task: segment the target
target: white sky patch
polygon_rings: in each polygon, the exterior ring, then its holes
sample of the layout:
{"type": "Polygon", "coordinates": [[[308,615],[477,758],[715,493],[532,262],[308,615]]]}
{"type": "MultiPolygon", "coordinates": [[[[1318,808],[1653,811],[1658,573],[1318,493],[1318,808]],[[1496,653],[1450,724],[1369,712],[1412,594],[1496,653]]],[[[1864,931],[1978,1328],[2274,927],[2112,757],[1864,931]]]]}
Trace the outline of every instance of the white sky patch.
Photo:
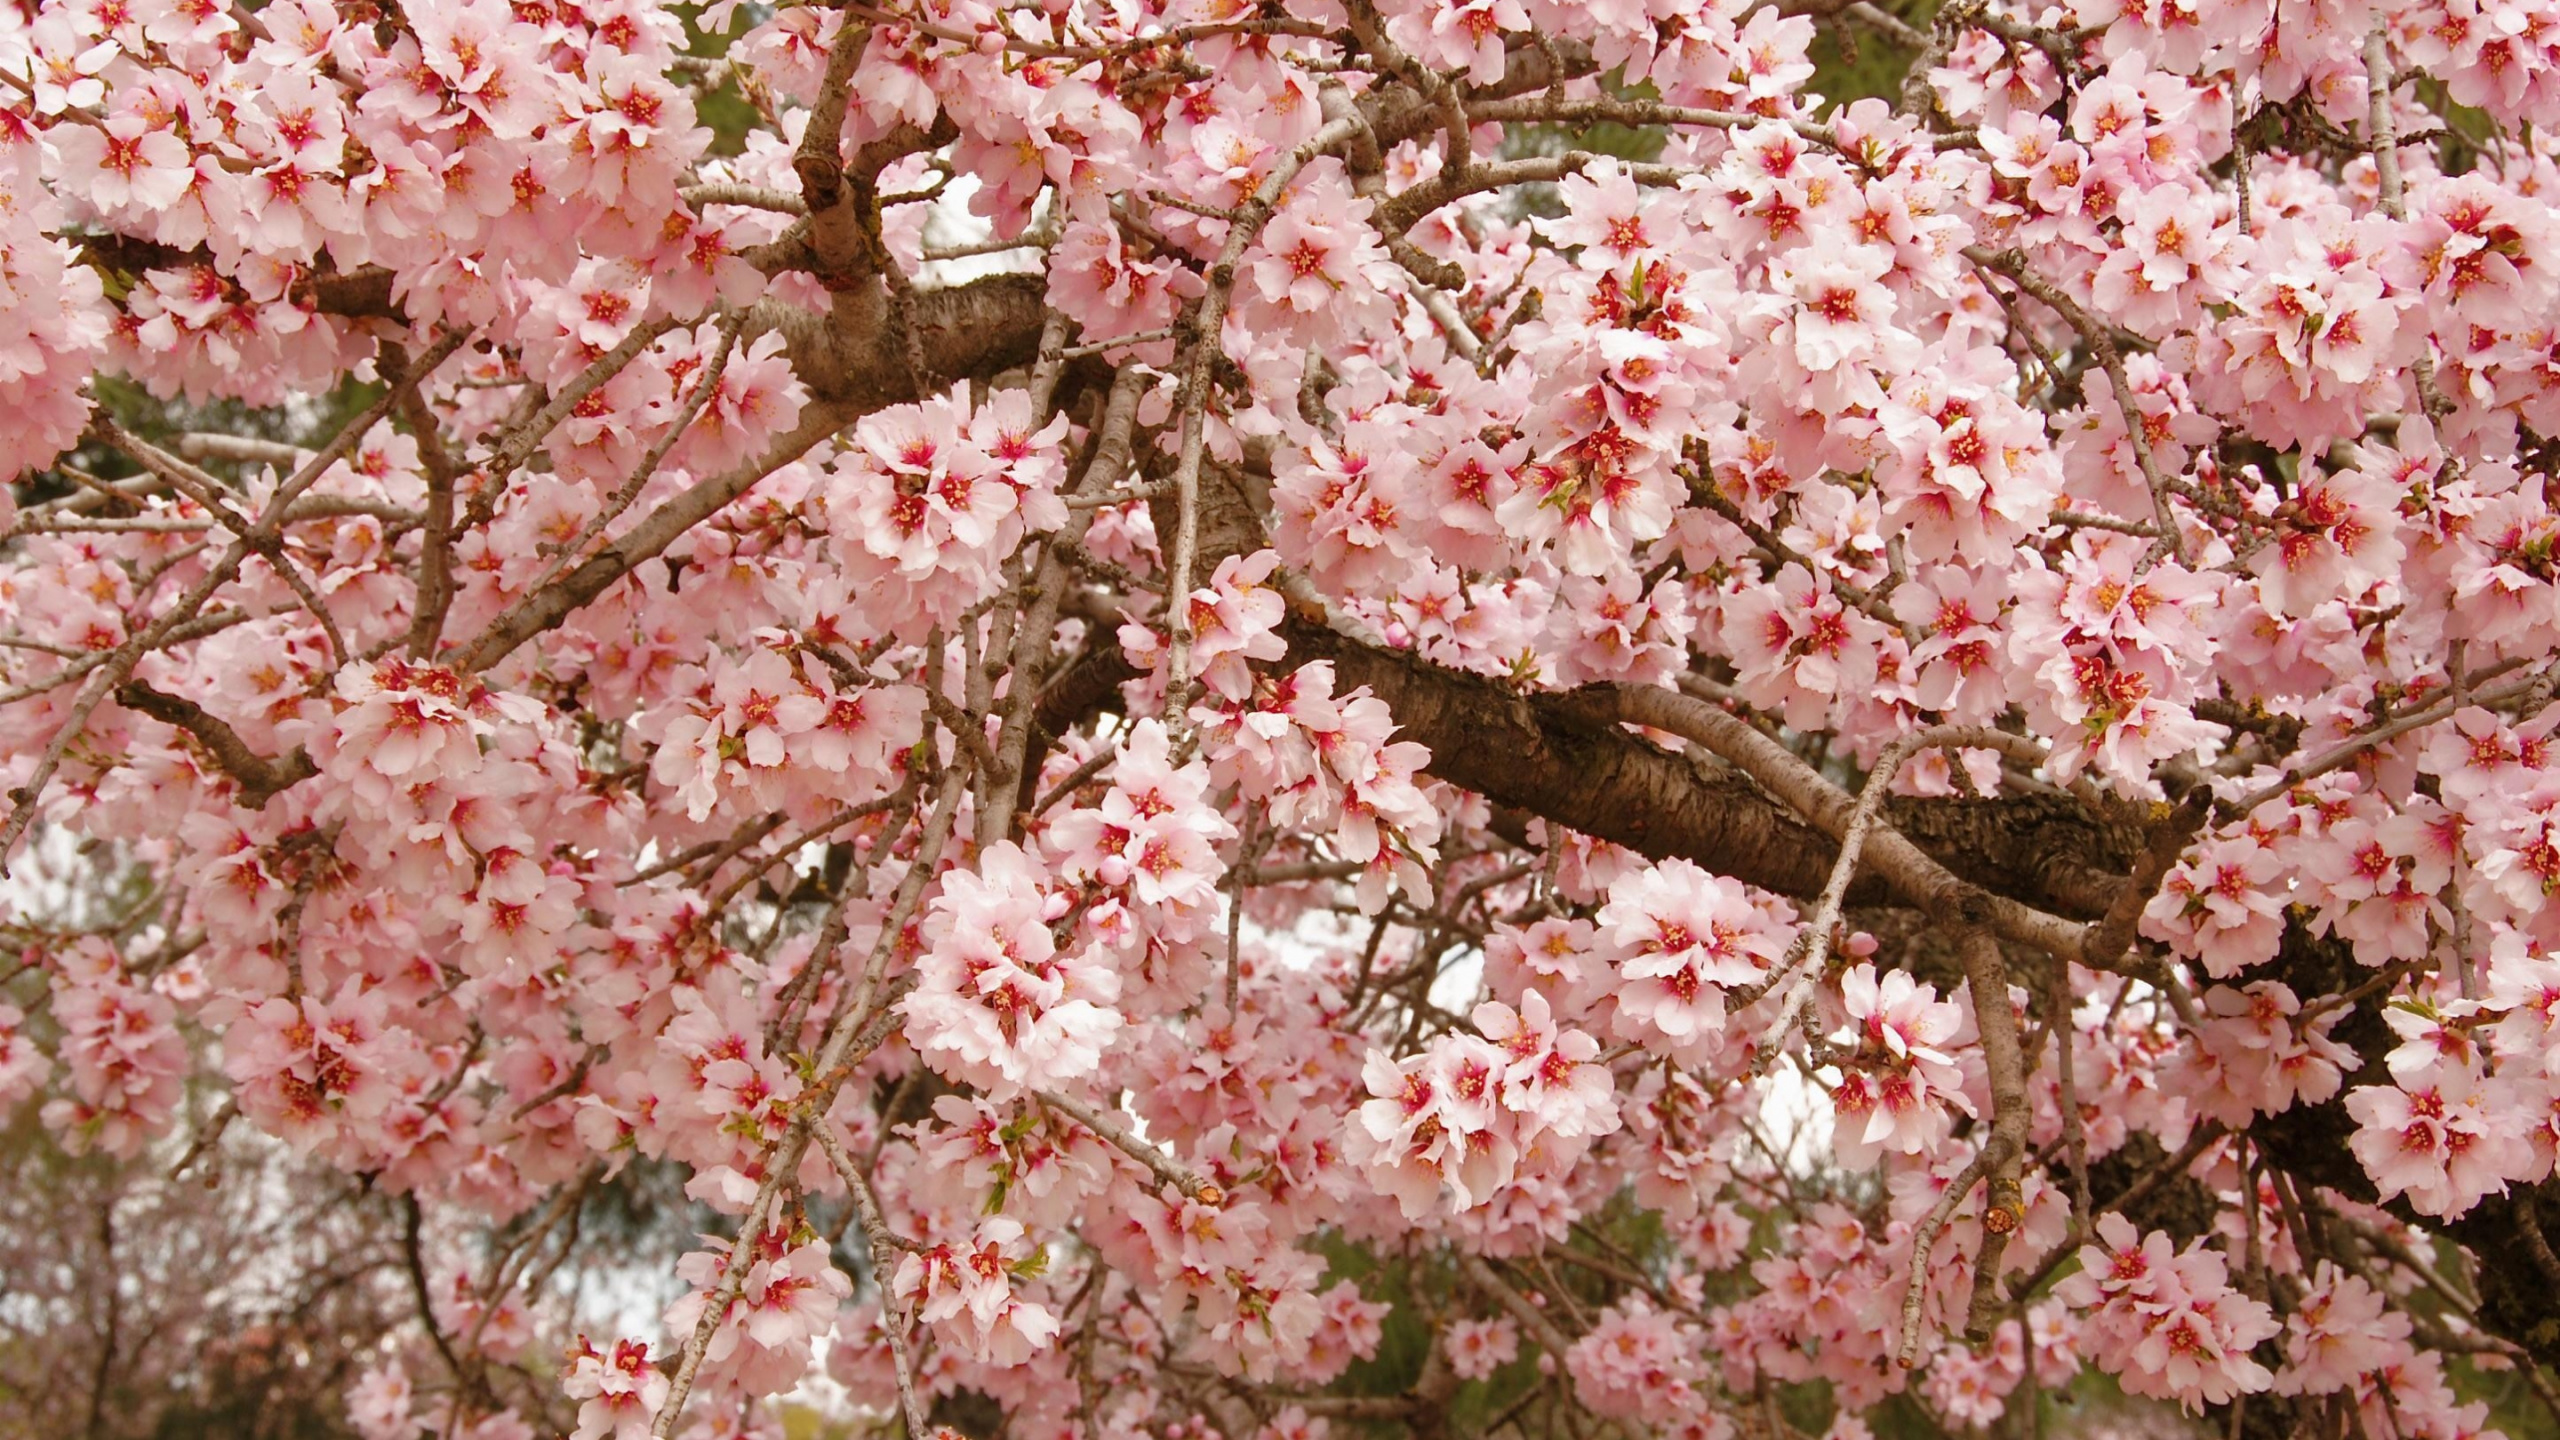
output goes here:
{"type": "MultiPolygon", "coordinates": [[[[922,237],[927,250],[981,245],[996,239],[993,222],[970,211],[969,202],[981,187],[975,175],[960,174],[953,177],[928,205],[922,237]]],[[[978,255],[924,261],[915,278],[921,287],[931,289],[951,288],[992,275],[1036,271],[1037,249],[1027,246],[978,255]]],[[[1045,193],[1025,232],[1026,236],[1041,229],[1052,202],[1045,193]]]]}

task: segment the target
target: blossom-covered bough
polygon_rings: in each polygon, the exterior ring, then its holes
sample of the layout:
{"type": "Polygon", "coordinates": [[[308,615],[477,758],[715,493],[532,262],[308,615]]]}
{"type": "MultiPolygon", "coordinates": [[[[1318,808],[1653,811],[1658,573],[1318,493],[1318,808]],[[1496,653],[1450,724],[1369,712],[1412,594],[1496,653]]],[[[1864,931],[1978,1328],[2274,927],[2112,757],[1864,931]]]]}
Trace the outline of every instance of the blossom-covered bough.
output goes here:
{"type": "Polygon", "coordinates": [[[1964,1429],[2110,1384],[2252,1434],[2473,1435],[2490,1374],[2560,1405],[2560,1207],[2548,1190],[2560,1128],[2560,772],[2548,745],[2560,665],[2560,10],[2468,0],[1959,0],[1933,12],[1811,0],[902,0],[681,11],[646,0],[51,0],[0,17],[0,857],[16,867],[0,1085],[69,1147],[196,1158],[177,1108],[193,1069],[224,1087],[220,1112],[405,1200],[420,1313],[350,1402],[370,1438],[753,1431],[816,1368],[918,1437],[981,1396],[1013,1436],[1309,1436],[1335,1424],[1848,1436],[1881,1404],[1964,1429]],[[674,1166],[715,1223],[661,1323],[581,1337],[549,1284],[591,1191],[631,1164],[674,1166]],[[55,924],[28,878],[76,854],[138,878],[113,924],[55,924]],[[1824,98],[1807,50],[1825,30],[1902,73],[1894,98],[1824,98]],[[1830,1158],[1783,1154],[1766,1122],[1811,1111],[1830,1158]],[[1396,1326],[1420,1361],[1362,1367],[1396,1326]]]}

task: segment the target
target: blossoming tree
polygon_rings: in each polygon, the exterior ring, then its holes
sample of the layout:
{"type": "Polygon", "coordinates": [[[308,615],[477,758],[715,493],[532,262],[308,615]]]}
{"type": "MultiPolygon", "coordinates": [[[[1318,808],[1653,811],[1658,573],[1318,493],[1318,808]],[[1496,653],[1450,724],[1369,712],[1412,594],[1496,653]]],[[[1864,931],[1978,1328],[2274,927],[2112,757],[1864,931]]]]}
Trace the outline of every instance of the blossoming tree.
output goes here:
{"type": "Polygon", "coordinates": [[[818,1368],[919,1436],[972,1391],[1015,1437],[1303,1437],[1357,1422],[1443,1435],[1469,1396],[1615,1435],[1856,1434],[1879,1405],[1962,1429],[2025,1413],[2083,1371],[2246,1433],[2442,1437],[2486,1423],[2456,1384],[2558,1364],[2560,773],[2548,740],[2560,645],[2560,10],[2544,0],[1964,0],[1906,15],[1873,0],[859,0],[685,11],[646,0],[47,0],[0,12],[0,858],[81,845],[143,874],[145,901],[94,927],[12,923],[0,1087],[75,1151],[166,1149],[191,1064],[218,1072],[222,1111],[457,1226],[506,1223],[508,1245],[459,1251],[353,1403],[371,1438],[735,1434],[818,1368]],[[548,1238],[634,1156],[680,1167],[714,1223],[660,1324],[544,1339],[548,1238]],[[142,391],[196,414],[348,412],[303,439],[135,420],[142,391]],[[1899,95],[1840,102],[1813,89],[1816,41],[1891,58],[1899,95]],[[1768,1152],[1772,1096],[1828,1125],[1820,1173],[1768,1152]],[[1343,1379],[1393,1325],[1422,1338],[1392,1386],[1343,1379]],[[1575,147],[1603,123],[1636,133],[1641,161],[1575,147]]]}

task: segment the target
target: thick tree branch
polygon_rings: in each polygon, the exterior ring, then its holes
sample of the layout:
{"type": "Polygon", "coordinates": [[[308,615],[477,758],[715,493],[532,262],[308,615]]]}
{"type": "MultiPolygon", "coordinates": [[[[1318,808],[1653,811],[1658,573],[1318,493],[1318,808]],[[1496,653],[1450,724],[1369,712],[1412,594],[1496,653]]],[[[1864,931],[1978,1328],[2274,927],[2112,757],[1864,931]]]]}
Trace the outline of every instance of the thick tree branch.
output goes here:
{"type": "MultiPolygon", "coordinates": [[[[1524,813],[1659,859],[1677,856],[1777,893],[1810,900],[1822,892],[1838,848],[1834,838],[1797,817],[1749,778],[1665,750],[1593,710],[1594,695],[1530,694],[1399,651],[1359,642],[1299,616],[1282,630],[1289,644],[1286,669],[1321,660],[1333,665],[1339,690],[1367,686],[1394,714],[1400,735],[1432,751],[1425,773],[1484,796],[1500,810],[1524,813]]],[[[2125,817],[2097,815],[2073,797],[2032,795],[1965,800],[1894,797],[1883,804],[1883,818],[1919,859],[1916,872],[1945,874],[2036,935],[2055,934],[2055,920],[2099,920],[2124,887],[2144,839],[2142,827],[2125,817]]],[[[1115,642],[1091,647],[1042,691],[1034,717],[1040,733],[1059,736],[1097,712],[1120,709],[1119,684],[1136,676],[1115,642]]],[[[1845,895],[1851,908],[1896,902],[1881,869],[1863,867],[1845,895]]]]}
{"type": "MultiPolygon", "coordinates": [[[[1689,696],[1657,687],[1617,685],[1586,688],[1570,699],[1595,717],[1646,725],[1675,733],[1718,754],[1777,795],[1827,836],[1837,839],[1847,835],[1857,799],[1825,779],[1787,749],[1732,714],[1689,696]]],[[[1887,827],[1872,837],[1867,848],[1878,873],[1902,896],[1939,920],[1981,927],[2063,959],[2083,962],[2083,927],[1962,879],[1898,832],[1887,827]]]]}
{"type": "MultiPolygon", "coordinates": [[[[288,294],[322,314],[351,319],[381,319],[406,327],[411,321],[393,297],[394,272],[383,267],[366,267],[349,273],[321,272],[307,275],[295,282],[288,294]]],[[[209,250],[179,248],[116,232],[70,236],[86,261],[107,272],[138,278],[150,271],[176,271],[197,267],[212,268],[215,262],[209,250]]]]}
{"type": "MultiPolygon", "coordinates": [[[[1659,702],[1627,700],[1596,691],[1572,695],[1526,695],[1485,678],[1444,668],[1406,652],[1368,646],[1301,619],[1286,626],[1290,666],[1322,659],[1334,665],[1339,689],[1366,685],[1389,706],[1403,736],[1432,750],[1428,773],[1505,805],[1656,858],[1679,856],[1778,893],[1807,898],[1820,894],[1838,847],[1832,836],[1802,820],[1740,772],[1709,769],[1620,728],[1619,715],[1647,724],[1659,702]]],[[[1975,906],[2067,948],[2077,948],[2055,929],[2055,917],[2096,919],[2115,895],[2140,843],[2139,831],[2119,818],[2097,816],[2071,797],[2030,796],[1982,800],[1889,799],[1882,814],[1897,836],[1882,843],[1846,896],[1852,907],[1889,903],[1891,867],[1937,886],[1941,905],[1960,916],[1975,906]]],[[[1837,805],[1808,796],[1808,806],[1845,819],[1852,798],[1830,786],[1837,805]]]]}
{"type": "Polygon", "coordinates": [[[271,759],[253,751],[231,726],[189,699],[160,691],[143,682],[134,681],[119,685],[114,696],[121,706],[189,733],[240,788],[240,803],[259,810],[277,793],[318,772],[306,749],[299,747],[280,759],[271,759]]]}

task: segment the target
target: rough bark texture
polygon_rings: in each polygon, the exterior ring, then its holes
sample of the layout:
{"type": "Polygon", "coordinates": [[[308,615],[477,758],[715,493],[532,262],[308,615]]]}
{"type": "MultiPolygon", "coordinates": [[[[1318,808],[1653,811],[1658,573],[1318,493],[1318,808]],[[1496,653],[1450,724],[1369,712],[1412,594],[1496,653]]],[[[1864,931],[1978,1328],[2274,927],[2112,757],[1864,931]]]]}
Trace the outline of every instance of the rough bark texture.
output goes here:
{"type": "MultiPolygon", "coordinates": [[[[1390,708],[1402,738],[1430,749],[1427,774],[1485,797],[1517,821],[1539,818],[1659,859],[1679,857],[1780,894],[1807,898],[1820,892],[1838,846],[1733,770],[1674,753],[1622,727],[1590,720],[1567,694],[1521,694],[1490,679],[1442,667],[1409,653],[1367,645],[1312,623],[1288,623],[1286,669],[1321,660],[1333,664],[1338,691],[1366,686],[1390,708]]],[[[2097,817],[2071,798],[2030,795],[1977,800],[1897,798],[1887,803],[1884,817],[1958,876],[1993,892],[2079,920],[2098,919],[2140,847],[2140,831],[2128,822],[2097,817]]],[[[1108,639],[1064,670],[1043,693],[1035,715],[1042,732],[1060,735],[1097,712],[1120,709],[1119,685],[1136,674],[1108,639]]],[[[1863,873],[1849,891],[1853,906],[1889,905],[1894,899],[1879,881],[1863,873]]]]}
{"type": "MultiPolygon", "coordinates": [[[[769,301],[756,307],[747,331],[778,330],[785,338],[795,371],[816,398],[861,413],[917,399],[917,384],[908,371],[905,349],[883,287],[876,280],[837,295],[835,307],[826,315],[769,301]]],[[[985,379],[1034,360],[1043,323],[1045,283],[1040,276],[1006,274],[916,296],[913,321],[922,356],[932,374],[945,379],[985,379]]]]}
{"type": "MultiPolygon", "coordinates": [[[[1287,630],[1292,666],[1322,659],[1334,665],[1339,689],[1368,685],[1394,713],[1400,738],[1418,741],[1433,753],[1427,773],[1493,801],[1660,859],[1676,856],[1779,893],[1801,897],[1819,893],[1838,847],[1737,772],[1671,752],[1620,726],[1589,720],[1569,695],[1531,695],[1400,652],[1371,647],[1310,623],[1293,622],[1287,630]]],[[[1884,818],[1961,878],[2001,895],[2077,919],[2098,918],[2139,848],[2140,833],[2127,822],[2104,820],[2069,798],[2026,796],[1976,800],[1895,799],[1884,818]]],[[[1868,874],[1852,884],[1850,904],[1888,903],[1883,886],[1868,874]]]]}

